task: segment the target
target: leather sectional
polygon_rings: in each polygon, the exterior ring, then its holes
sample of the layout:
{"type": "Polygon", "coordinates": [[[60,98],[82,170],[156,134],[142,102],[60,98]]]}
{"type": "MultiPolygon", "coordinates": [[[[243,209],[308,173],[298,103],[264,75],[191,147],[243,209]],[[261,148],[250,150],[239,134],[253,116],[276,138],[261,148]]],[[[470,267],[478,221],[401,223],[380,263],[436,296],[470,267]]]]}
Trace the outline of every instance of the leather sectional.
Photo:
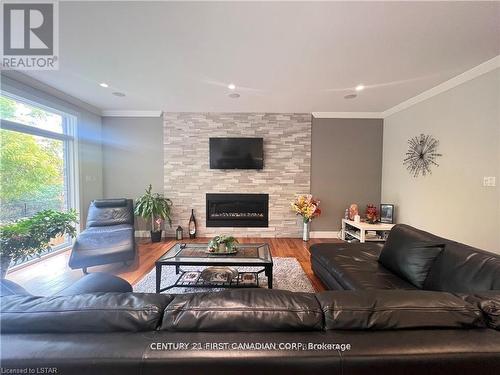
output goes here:
{"type": "MultiPolygon", "coordinates": [[[[376,243],[332,243],[316,244],[310,247],[312,269],[329,289],[340,290],[393,289],[415,290],[420,289],[453,292],[471,292],[491,290],[500,290],[500,256],[495,254],[440,237],[404,224],[397,224],[391,231],[385,247],[390,246],[404,255],[411,249],[403,249],[408,244],[433,244],[442,248],[430,265],[421,287],[414,285],[406,278],[402,277],[379,262],[383,247],[376,243]]],[[[401,262],[405,264],[415,264],[415,258],[412,262],[401,262]]],[[[405,270],[407,274],[415,271],[405,270]]]]}
{"type": "Polygon", "coordinates": [[[59,374],[251,374],[304,373],[327,372],[331,374],[480,374],[495,374],[500,367],[500,293],[498,287],[499,257],[467,246],[463,254],[458,252],[458,244],[438,238],[419,238],[430,235],[406,226],[396,226],[386,250],[396,249],[412,244],[409,253],[417,246],[425,249],[426,259],[414,259],[409,267],[403,261],[401,274],[411,275],[407,281],[381,266],[374,245],[314,245],[311,250],[314,268],[330,287],[337,289],[315,294],[262,289],[227,290],[219,293],[199,293],[178,295],[130,293],[128,284],[109,275],[86,276],[74,287],[62,295],[47,297],[34,297],[12,283],[2,287],[2,313],[0,319],[2,334],[2,365],[3,369],[55,367],[59,374]],[[430,273],[424,280],[412,278],[424,268],[430,273]],[[441,269],[450,279],[444,281],[441,269]],[[423,290],[413,284],[423,283],[423,290]]]}

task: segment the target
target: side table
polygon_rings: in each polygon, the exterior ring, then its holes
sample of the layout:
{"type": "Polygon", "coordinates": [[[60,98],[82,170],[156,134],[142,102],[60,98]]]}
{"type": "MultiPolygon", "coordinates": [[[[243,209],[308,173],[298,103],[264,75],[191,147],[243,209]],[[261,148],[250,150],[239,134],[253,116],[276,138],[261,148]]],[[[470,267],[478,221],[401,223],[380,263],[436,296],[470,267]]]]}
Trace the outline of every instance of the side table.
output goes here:
{"type": "Polygon", "coordinates": [[[395,224],[389,224],[383,223],[371,224],[364,222],[357,222],[350,220],[342,219],[342,227],[341,236],[342,240],[346,240],[346,234],[357,239],[362,243],[369,241],[375,241],[384,242],[387,237],[387,232],[389,232],[395,224]],[[367,236],[367,232],[372,231],[377,232],[377,236],[367,236]]]}

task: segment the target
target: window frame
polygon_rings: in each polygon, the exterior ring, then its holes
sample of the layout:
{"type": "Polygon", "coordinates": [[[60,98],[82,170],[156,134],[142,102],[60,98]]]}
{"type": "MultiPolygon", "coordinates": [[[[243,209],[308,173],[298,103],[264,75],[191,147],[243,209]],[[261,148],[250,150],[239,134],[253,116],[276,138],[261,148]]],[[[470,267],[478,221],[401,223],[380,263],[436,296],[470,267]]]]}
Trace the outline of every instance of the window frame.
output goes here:
{"type": "MultiPolygon", "coordinates": [[[[67,187],[67,197],[65,197],[68,209],[74,209],[78,212],[81,220],[80,210],[79,187],[80,183],[78,167],[79,166],[78,149],[78,114],[68,109],[67,111],[52,107],[38,101],[36,97],[16,92],[18,90],[2,87],[0,95],[24,104],[32,106],[61,116],[62,118],[63,133],[54,132],[47,130],[5,119],[0,118],[0,128],[11,131],[42,137],[59,140],[63,142],[64,149],[63,154],[66,172],[64,183],[67,187]]],[[[37,258],[22,263],[14,266],[10,267],[10,271],[14,271],[40,261],[47,257],[53,256],[59,253],[66,251],[74,244],[70,240],[62,244],[55,246],[52,251],[37,258]]],[[[77,234],[81,228],[77,225],[77,234]]]]}

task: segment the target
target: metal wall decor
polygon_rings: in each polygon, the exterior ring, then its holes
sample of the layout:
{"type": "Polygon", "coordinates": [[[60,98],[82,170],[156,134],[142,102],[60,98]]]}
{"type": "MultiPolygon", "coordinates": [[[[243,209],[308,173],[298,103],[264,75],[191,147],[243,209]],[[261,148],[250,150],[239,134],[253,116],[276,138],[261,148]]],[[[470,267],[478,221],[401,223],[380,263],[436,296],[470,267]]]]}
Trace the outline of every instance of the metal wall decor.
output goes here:
{"type": "Polygon", "coordinates": [[[406,153],[406,157],[403,162],[403,164],[413,177],[425,176],[432,173],[430,168],[433,166],[439,166],[435,159],[443,155],[437,152],[439,144],[439,141],[433,137],[429,135],[420,134],[420,136],[416,136],[408,140],[409,149],[406,153]]]}

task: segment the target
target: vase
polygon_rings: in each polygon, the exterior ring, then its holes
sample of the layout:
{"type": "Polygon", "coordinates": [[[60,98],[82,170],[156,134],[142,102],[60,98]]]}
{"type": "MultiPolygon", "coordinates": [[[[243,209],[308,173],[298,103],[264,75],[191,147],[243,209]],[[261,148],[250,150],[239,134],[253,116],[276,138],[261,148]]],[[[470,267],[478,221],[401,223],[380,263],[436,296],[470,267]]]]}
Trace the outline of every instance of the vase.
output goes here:
{"type": "Polygon", "coordinates": [[[5,278],[11,262],[12,258],[7,256],[1,256],[1,262],[0,267],[1,275],[0,275],[2,280],[3,279],[5,278]]]}
{"type": "Polygon", "coordinates": [[[162,234],[162,230],[158,231],[150,231],[151,239],[152,243],[161,242],[162,234]]]}
{"type": "Polygon", "coordinates": [[[310,237],[309,228],[309,222],[304,222],[303,225],[303,241],[309,241],[310,237]]]}
{"type": "Polygon", "coordinates": [[[220,243],[218,247],[218,252],[221,253],[226,253],[227,251],[227,247],[225,243],[220,243]]]}

